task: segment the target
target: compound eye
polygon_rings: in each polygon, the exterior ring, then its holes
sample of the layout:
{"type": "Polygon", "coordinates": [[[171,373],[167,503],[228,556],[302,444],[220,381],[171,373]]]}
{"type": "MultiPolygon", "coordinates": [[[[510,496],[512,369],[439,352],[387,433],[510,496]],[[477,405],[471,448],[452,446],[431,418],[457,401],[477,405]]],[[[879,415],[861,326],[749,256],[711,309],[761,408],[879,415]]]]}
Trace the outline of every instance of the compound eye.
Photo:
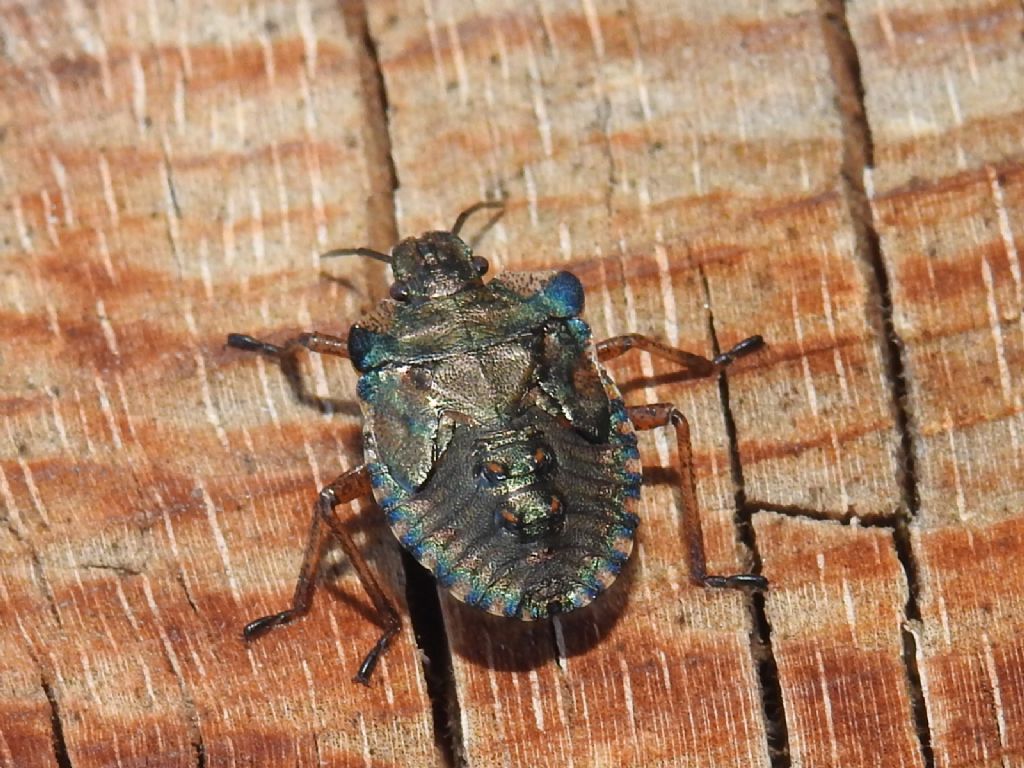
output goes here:
{"type": "Polygon", "coordinates": [[[492,486],[501,482],[508,478],[508,468],[503,464],[497,461],[487,461],[479,465],[476,470],[477,476],[483,476],[492,486]]]}
{"type": "Polygon", "coordinates": [[[390,287],[389,294],[393,300],[401,302],[407,301],[408,297],[408,289],[405,283],[401,282],[395,282],[390,287]]]}
{"type": "Polygon", "coordinates": [[[489,270],[489,263],[486,258],[479,256],[474,256],[472,260],[472,265],[477,274],[480,276],[484,275],[489,270]]]}
{"type": "Polygon", "coordinates": [[[550,473],[555,467],[556,460],[554,452],[549,445],[542,443],[538,443],[533,446],[533,451],[531,455],[531,461],[535,473],[539,475],[544,475],[550,473]]]}

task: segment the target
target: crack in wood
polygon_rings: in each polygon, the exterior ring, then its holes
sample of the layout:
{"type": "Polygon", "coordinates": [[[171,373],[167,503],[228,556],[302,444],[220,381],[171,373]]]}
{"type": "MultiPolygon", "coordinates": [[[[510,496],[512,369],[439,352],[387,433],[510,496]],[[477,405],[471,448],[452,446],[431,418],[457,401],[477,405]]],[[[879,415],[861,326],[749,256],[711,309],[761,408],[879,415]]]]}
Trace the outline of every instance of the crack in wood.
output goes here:
{"type": "MultiPolygon", "coordinates": [[[[609,97],[605,94],[599,99],[597,111],[596,121],[600,128],[602,137],[600,143],[602,154],[607,164],[606,181],[606,186],[604,194],[604,206],[606,214],[610,217],[614,212],[613,206],[615,191],[618,181],[618,176],[614,156],[610,131],[612,107],[609,97]]],[[[601,89],[604,94],[603,83],[601,89]]]]}
{"type": "MultiPolygon", "coordinates": [[[[824,40],[838,97],[843,136],[842,174],[848,186],[848,197],[859,254],[868,264],[879,306],[885,368],[893,399],[893,411],[900,437],[900,481],[905,509],[897,516],[893,543],[907,582],[908,598],[903,611],[907,622],[920,621],[919,588],[916,563],[909,531],[909,523],[919,512],[919,503],[905,367],[902,354],[902,343],[894,327],[892,293],[865,180],[874,164],[874,148],[870,125],[866,113],[865,94],[859,55],[849,24],[844,0],[818,0],[824,40]]],[[[902,656],[918,741],[926,768],[934,768],[934,760],[927,706],[916,661],[917,643],[913,634],[904,625],[902,656]]]]}
{"type": "MultiPolygon", "coordinates": [[[[750,636],[750,652],[756,666],[761,692],[761,701],[771,768],[790,768],[791,760],[787,720],[778,667],[772,644],[771,627],[767,617],[764,595],[755,593],[748,599],[752,625],[750,636]]],[[[730,406],[728,379],[724,370],[719,377],[719,393],[728,440],[730,470],[735,490],[735,521],[738,539],[752,561],[752,572],[761,573],[762,565],[752,523],[752,508],[746,501],[742,465],[740,459],[736,427],[730,406]]],[[[709,284],[704,270],[700,267],[699,271],[702,287],[704,303],[707,308],[707,327],[712,343],[712,353],[716,356],[722,353],[715,327],[709,284]]]]}
{"type": "Polygon", "coordinates": [[[174,174],[166,141],[162,144],[162,160],[164,168],[165,180],[169,202],[176,218],[180,220],[183,218],[182,214],[182,210],[179,202],[174,178],[174,174]]]}
{"type": "MultiPolygon", "coordinates": [[[[182,672],[174,660],[168,657],[172,672],[177,680],[188,721],[190,741],[195,757],[197,768],[206,768],[205,743],[201,727],[198,709],[193,696],[186,681],[183,676],[182,672]]],[[[165,657],[168,652],[165,646],[165,657]]]]}
{"type": "Polygon", "coordinates": [[[178,199],[166,136],[164,136],[161,149],[161,168],[165,190],[165,233],[176,269],[178,281],[182,280],[184,276],[184,268],[179,241],[182,212],[178,199]]]}
{"type": "Polygon", "coordinates": [[[141,569],[138,569],[123,565],[98,562],[80,562],[79,567],[84,569],[108,571],[124,577],[140,576],[145,572],[141,569]]]}
{"type": "Polygon", "coordinates": [[[406,579],[406,596],[410,620],[422,660],[421,665],[428,696],[431,702],[435,742],[444,766],[451,767],[461,764],[457,756],[463,754],[460,710],[453,670],[453,663],[436,584],[433,577],[403,549],[402,558],[406,579]]]}
{"type": "Polygon", "coordinates": [[[895,530],[901,519],[899,511],[895,510],[890,514],[875,514],[861,515],[848,511],[841,513],[830,512],[826,510],[803,507],[796,505],[779,504],[753,499],[745,498],[743,503],[750,517],[759,512],[770,512],[788,517],[801,518],[824,522],[834,522],[846,526],[856,525],[863,528],[881,528],[895,530]]]}
{"type": "Polygon", "coordinates": [[[197,602],[192,594],[181,566],[179,562],[179,571],[176,576],[176,580],[183,591],[186,600],[193,613],[198,614],[200,613],[197,602]]]}
{"type": "Polygon", "coordinates": [[[399,186],[390,133],[388,94],[380,59],[377,41],[372,34],[365,0],[341,3],[345,26],[350,38],[362,44],[358,54],[361,91],[364,109],[364,146],[369,174],[370,190],[367,202],[368,243],[388,247],[399,240],[394,195],[399,186]]]}
{"type": "Polygon", "coordinates": [[[5,503],[4,514],[0,516],[0,523],[19,544],[28,544],[28,533],[15,506],[15,500],[11,492],[2,468],[0,466],[0,489],[3,493],[5,503]]]}
{"type": "Polygon", "coordinates": [[[41,685],[50,707],[52,736],[55,760],[58,768],[73,768],[65,738],[59,704],[52,685],[45,675],[41,674],[40,679],[41,685]]]}
{"type": "MultiPolygon", "coordinates": [[[[173,645],[170,634],[159,609],[148,578],[145,573],[141,573],[143,594],[155,620],[153,625],[157,631],[164,660],[177,685],[187,721],[190,743],[194,754],[195,762],[198,768],[206,768],[206,751],[199,713],[195,698],[173,645]]],[[[136,622],[132,619],[133,627],[136,622]]]]}
{"type": "Polygon", "coordinates": [[[57,601],[46,577],[45,570],[39,552],[32,546],[30,550],[32,572],[34,579],[38,584],[47,604],[48,608],[58,627],[63,627],[63,623],[57,605],[57,601]]]}
{"type": "MultiPolygon", "coordinates": [[[[188,723],[190,743],[194,752],[197,768],[206,768],[205,742],[202,732],[198,708],[183,671],[171,644],[171,640],[165,630],[161,628],[159,632],[164,659],[178,686],[188,723]]],[[[150,606],[154,609],[159,626],[163,627],[163,619],[155,609],[155,604],[147,582],[144,586],[150,606]]]]}
{"type": "Polygon", "coordinates": [[[922,620],[919,603],[920,585],[918,567],[913,555],[912,545],[908,523],[904,518],[897,522],[893,532],[894,546],[907,581],[908,597],[904,610],[906,620],[901,628],[901,634],[903,643],[902,658],[907,674],[911,697],[912,714],[921,744],[923,758],[927,768],[935,768],[934,754],[930,736],[930,725],[920,672],[917,663],[917,637],[909,628],[909,624],[920,624],[922,620]]]}
{"type": "MultiPolygon", "coordinates": [[[[371,30],[367,6],[364,0],[341,4],[347,30],[351,38],[362,42],[359,58],[360,79],[364,103],[366,156],[369,165],[371,190],[367,205],[370,243],[394,244],[399,238],[395,205],[395,193],[399,185],[390,132],[388,94],[377,42],[371,30]]],[[[460,710],[447,631],[436,586],[432,577],[403,550],[402,557],[410,624],[423,658],[421,669],[431,706],[434,736],[441,760],[446,767],[460,765],[463,753],[460,710]]]]}

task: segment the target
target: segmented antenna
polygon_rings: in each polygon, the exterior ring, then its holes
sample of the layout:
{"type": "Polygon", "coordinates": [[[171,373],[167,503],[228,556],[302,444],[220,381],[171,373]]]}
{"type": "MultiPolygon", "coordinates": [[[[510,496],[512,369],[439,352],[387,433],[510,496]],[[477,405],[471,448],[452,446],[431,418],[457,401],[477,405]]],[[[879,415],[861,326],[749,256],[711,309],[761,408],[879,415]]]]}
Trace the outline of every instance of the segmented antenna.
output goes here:
{"type": "Polygon", "coordinates": [[[342,248],[330,250],[320,255],[320,258],[330,258],[349,255],[356,255],[365,256],[391,265],[391,257],[388,255],[370,248],[362,247],[357,248],[342,248]]]}
{"type": "Polygon", "coordinates": [[[452,234],[457,236],[468,218],[478,211],[486,208],[497,209],[504,209],[505,205],[504,201],[481,201],[471,206],[460,213],[457,218],[451,230],[452,234]]]}

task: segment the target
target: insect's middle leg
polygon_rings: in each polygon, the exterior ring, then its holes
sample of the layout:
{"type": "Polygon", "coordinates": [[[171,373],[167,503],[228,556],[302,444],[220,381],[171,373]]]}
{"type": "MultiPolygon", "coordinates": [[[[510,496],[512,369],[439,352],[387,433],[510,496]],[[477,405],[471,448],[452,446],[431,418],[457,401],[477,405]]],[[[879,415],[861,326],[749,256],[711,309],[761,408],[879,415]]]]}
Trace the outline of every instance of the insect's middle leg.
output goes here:
{"type": "Polygon", "coordinates": [[[315,353],[338,356],[349,358],[347,340],[331,335],[314,332],[308,332],[287,340],[280,346],[256,339],[250,335],[232,333],[227,336],[227,345],[241,350],[261,352],[265,354],[283,359],[292,357],[301,347],[315,353]]]}
{"type": "Polygon", "coordinates": [[[639,334],[627,334],[610,338],[597,343],[595,347],[598,359],[603,362],[622,355],[631,350],[645,351],[654,356],[674,362],[682,367],[686,378],[702,378],[715,375],[738,358],[761,348],[764,344],[763,337],[756,335],[744,339],[725,352],[712,359],[676,348],[650,337],[639,334]]]}
{"type": "Polygon", "coordinates": [[[379,659],[401,627],[400,616],[393,602],[385,592],[354,542],[342,518],[337,511],[339,506],[370,494],[372,489],[368,468],[363,465],[340,476],[321,490],[315,506],[307,543],[290,609],[249,621],[242,633],[246,640],[257,638],[273,628],[287,623],[306,614],[310,607],[325,543],[331,533],[337,538],[356,571],[362,585],[374,605],[383,626],[382,635],[364,658],[353,680],[367,685],[379,659]]]}
{"type": "Polygon", "coordinates": [[[670,403],[628,407],[627,413],[636,430],[647,430],[672,425],[675,430],[678,445],[680,486],[683,508],[683,533],[689,559],[691,581],[705,586],[764,589],[768,586],[767,580],[759,574],[747,573],[728,575],[708,575],[707,570],[702,530],[697,500],[693,464],[692,444],[689,425],[685,416],[670,403]]]}

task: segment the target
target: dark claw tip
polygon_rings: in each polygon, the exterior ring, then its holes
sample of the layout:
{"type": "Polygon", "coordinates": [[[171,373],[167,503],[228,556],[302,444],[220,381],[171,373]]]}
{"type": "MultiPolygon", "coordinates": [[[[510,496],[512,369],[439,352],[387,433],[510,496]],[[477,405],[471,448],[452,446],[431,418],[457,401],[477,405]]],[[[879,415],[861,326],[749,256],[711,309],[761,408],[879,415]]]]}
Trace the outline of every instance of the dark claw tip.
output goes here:
{"type": "Polygon", "coordinates": [[[760,335],[754,335],[737,344],[737,346],[750,351],[763,347],[765,344],[764,338],[760,335]]]}
{"type": "Polygon", "coordinates": [[[757,574],[738,574],[729,576],[706,576],[704,579],[705,586],[716,588],[743,588],[755,590],[766,590],[768,587],[768,582],[765,577],[757,574]]]}
{"type": "Polygon", "coordinates": [[[716,365],[729,365],[738,358],[749,354],[755,352],[765,346],[764,338],[759,335],[754,335],[740,341],[731,348],[715,357],[713,361],[716,365]]]}
{"type": "Polygon", "coordinates": [[[259,618],[248,623],[244,628],[242,633],[243,637],[246,641],[251,641],[265,634],[272,628],[283,621],[279,615],[272,615],[259,618]]]}
{"type": "Polygon", "coordinates": [[[247,335],[231,333],[227,337],[227,346],[248,351],[257,351],[262,348],[262,344],[252,337],[247,335]]]}
{"type": "Polygon", "coordinates": [[[768,580],[763,576],[755,574],[740,574],[735,576],[731,577],[730,581],[732,586],[748,588],[758,590],[766,590],[768,587],[768,580]]]}
{"type": "Polygon", "coordinates": [[[727,352],[725,356],[731,358],[746,355],[761,349],[765,344],[764,338],[760,335],[754,335],[740,341],[727,352]]]}
{"type": "Polygon", "coordinates": [[[368,688],[371,687],[369,675],[356,674],[352,679],[353,682],[358,683],[368,688]]]}

